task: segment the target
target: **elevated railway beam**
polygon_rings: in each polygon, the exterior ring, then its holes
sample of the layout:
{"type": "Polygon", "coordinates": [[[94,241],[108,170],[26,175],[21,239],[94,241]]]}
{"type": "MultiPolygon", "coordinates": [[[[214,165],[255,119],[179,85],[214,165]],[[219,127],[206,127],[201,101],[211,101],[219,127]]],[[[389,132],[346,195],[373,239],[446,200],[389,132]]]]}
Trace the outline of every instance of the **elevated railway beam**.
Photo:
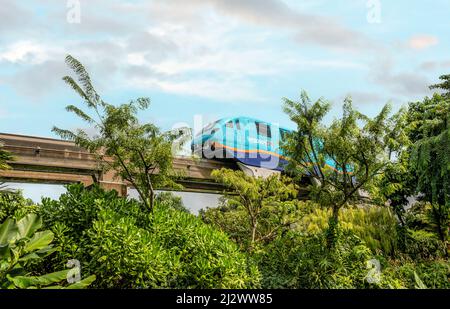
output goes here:
{"type": "MultiPolygon", "coordinates": [[[[12,169],[0,172],[0,179],[4,181],[48,183],[63,184],[80,182],[88,186],[94,182],[94,178],[99,180],[100,184],[107,189],[115,189],[121,194],[126,194],[129,183],[114,177],[114,172],[103,173],[94,155],[70,142],[56,139],[12,134],[0,133],[0,142],[4,144],[4,149],[13,155],[15,160],[8,162],[12,169]]],[[[223,162],[185,157],[175,157],[173,163],[174,168],[180,175],[176,180],[184,187],[184,191],[216,193],[222,192],[224,188],[213,180],[211,176],[212,171],[223,167],[237,169],[236,165],[232,162],[223,162]]]]}

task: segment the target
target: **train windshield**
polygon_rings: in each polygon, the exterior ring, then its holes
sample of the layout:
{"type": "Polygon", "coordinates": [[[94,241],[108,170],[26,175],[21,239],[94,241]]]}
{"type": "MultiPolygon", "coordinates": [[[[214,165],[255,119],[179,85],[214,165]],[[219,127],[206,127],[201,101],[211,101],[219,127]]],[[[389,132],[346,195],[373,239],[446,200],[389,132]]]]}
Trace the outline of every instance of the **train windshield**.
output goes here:
{"type": "Polygon", "coordinates": [[[198,134],[197,132],[197,136],[204,134],[206,132],[210,131],[219,121],[220,120],[210,123],[203,128],[198,134]]]}

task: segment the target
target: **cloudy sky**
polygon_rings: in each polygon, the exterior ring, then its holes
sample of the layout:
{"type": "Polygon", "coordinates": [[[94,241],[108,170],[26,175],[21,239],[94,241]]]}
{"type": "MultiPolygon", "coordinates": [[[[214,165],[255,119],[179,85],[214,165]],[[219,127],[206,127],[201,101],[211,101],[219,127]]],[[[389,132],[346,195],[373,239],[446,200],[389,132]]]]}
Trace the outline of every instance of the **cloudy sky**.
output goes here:
{"type": "MultiPolygon", "coordinates": [[[[437,81],[438,76],[450,72],[450,4],[449,0],[418,1],[395,0],[171,0],[147,1],[129,0],[0,0],[0,132],[56,137],[50,131],[53,125],[71,129],[86,126],[63,109],[68,104],[80,105],[81,101],[60,79],[69,73],[64,63],[66,53],[74,56],[87,66],[98,92],[110,103],[123,103],[140,96],[151,97],[152,107],[141,116],[142,121],[153,121],[165,130],[182,123],[193,126],[195,117],[206,122],[226,116],[250,116],[292,127],[281,107],[282,97],[297,98],[302,89],[307,90],[312,98],[325,97],[335,104],[329,118],[339,115],[342,99],[349,94],[353,97],[356,106],[372,116],[389,100],[396,107],[430,94],[427,86],[437,81]]],[[[38,201],[42,191],[56,198],[62,191],[61,187],[14,184],[13,187],[25,189],[26,195],[38,201]]]]}
{"type": "Polygon", "coordinates": [[[372,116],[386,101],[392,101],[395,107],[430,94],[426,87],[437,80],[439,75],[450,72],[450,2],[446,0],[423,1],[387,0],[191,0],[128,1],[110,0],[2,0],[0,7],[0,131],[53,137],[50,130],[53,125],[68,128],[84,127],[84,124],[65,112],[64,107],[69,104],[78,104],[82,101],[62,82],[61,77],[69,73],[64,63],[66,53],[75,56],[87,67],[99,92],[109,103],[123,103],[138,96],[149,96],[152,101],[151,108],[141,116],[142,120],[154,122],[165,130],[180,122],[193,125],[194,115],[202,115],[204,122],[225,116],[238,115],[250,116],[292,127],[281,108],[281,97],[297,98],[301,89],[307,90],[312,98],[325,97],[334,103],[333,115],[337,115],[343,97],[350,94],[359,108],[372,116]]]}

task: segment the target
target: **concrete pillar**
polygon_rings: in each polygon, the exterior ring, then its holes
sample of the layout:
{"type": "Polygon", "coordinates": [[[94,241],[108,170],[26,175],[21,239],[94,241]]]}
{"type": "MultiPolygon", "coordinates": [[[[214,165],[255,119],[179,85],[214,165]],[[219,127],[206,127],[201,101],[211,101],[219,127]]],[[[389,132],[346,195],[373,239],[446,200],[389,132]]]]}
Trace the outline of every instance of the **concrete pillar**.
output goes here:
{"type": "Polygon", "coordinates": [[[107,191],[111,190],[115,190],[117,191],[119,196],[126,197],[128,192],[127,191],[127,185],[123,183],[117,182],[100,181],[100,187],[107,191]]]}

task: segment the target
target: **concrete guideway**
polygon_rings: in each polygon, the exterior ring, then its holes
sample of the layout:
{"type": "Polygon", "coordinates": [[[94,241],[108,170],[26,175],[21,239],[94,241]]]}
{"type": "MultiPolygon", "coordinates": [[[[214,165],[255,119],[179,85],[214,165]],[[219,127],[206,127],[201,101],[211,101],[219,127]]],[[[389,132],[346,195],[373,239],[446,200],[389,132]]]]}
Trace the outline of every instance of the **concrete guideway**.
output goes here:
{"type": "MultiPolygon", "coordinates": [[[[65,184],[70,183],[82,183],[87,186],[93,184],[95,178],[99,180],[100,185],[106,189],[115,189],[122,195],[126,195],[130,184],[120,179],[115,178],[113,172],[102,173],[99,165],[94,155],[77,146],[72,142],[62,140],[13,134],[0,133],[0,142],[4,144],[4,149],[13,155],[14,160],[8,163],[13,169],[0,171],[0,180],[7,181],[65,184]]],[[[213,180],[211,176],[212,170],[223,168],[238,169],[235,163],[201,159],[195,159],[188,157],[175,157],[173,163],[175,171],[180,174],[176,181],[185,187],[183,191],[193,192],[220,193],[224,188],[213,180]]]]}

